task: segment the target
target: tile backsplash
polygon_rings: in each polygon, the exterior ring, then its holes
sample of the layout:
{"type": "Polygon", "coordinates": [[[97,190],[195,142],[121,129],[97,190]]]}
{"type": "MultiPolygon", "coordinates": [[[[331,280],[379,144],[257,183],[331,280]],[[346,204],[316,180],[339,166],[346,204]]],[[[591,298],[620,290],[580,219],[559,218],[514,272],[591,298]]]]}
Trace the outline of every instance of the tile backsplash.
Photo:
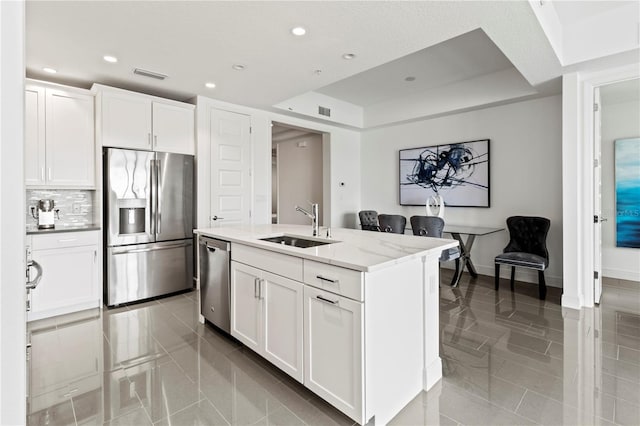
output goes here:
{"type": "Polygon", "coordinates": [[[68,226],[73,226],[90,225],[94,223],[94,209],[96,192],[91,190],[67,189],[27,189],[26,194],[26,221],[27,227],[37,226],[37,219],[33,218],[31,214],[31,206],[37,210],[38,201],[41,199],[54,199],[55,209],[59,209],[59,213],[60,219],[55,219],[56,228],[68,226]]]}

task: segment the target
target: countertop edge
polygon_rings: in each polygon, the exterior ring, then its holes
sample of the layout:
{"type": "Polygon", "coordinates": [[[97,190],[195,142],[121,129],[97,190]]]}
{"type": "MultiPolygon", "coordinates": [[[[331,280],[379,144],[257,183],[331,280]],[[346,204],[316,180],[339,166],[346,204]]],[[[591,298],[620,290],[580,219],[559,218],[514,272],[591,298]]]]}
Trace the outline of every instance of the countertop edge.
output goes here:
{"type": "Polygon", "coordinates": [[[272,234],[261,235],[259,237],[235,237],[227,235],[216,234],[214,230],[210,229],[195,229],[192,233],[234,243],[241,244],[278,253],[293,256],[326,264],[364,272],[374,272],[385,269],[392,266],[431,255],[435,255],[439,256],[442,250],[459,246],[457,240],[439,239],[443,243],[436,247],[422,250],[375,264],[376,265],[361,265],[348,262],[344,262],[305,252],[306,249],[279,245],[268,242],[259,241],[259,238],[272,236],[272,234]]]}

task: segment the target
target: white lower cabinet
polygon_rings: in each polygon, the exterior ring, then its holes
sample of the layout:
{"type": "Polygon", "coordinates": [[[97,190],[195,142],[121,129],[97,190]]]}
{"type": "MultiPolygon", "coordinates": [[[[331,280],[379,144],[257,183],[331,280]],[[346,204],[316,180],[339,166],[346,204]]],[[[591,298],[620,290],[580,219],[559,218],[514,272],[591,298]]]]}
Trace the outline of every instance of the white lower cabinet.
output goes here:
{"type": "Polygon", "coordinates": [[[33,235],[31,258],[42,266],[42,278],[36,288],[30,291],[30,310],[26,316],[29,321],[89,308],[94,307],[100,307],[102,288],[99,278],[100,264],[100,257],[99,230],[90,232],[62,233],[43,235],[33,235]]]}
{"type": "Polygon", "coordinates": [[[303,284],[299,282],[240,263],[231,261],[231,334],[251,349],[300,382],[303,382],[303,284]]]}
{"type": "Polygon", "coordinates": [[[262,315],[262,303],[258,296],[258,290],[257,288],[262,272],[261,270],[242,264],[235,262],[231,262],[231,334],[240,341],[256,352],[260,353],[262,337],[261,335],[262,315]]]}
{"type": "Polygon", "coordinates": [[[363,303],[349,299],[309,286],[304,286],[304,361],[305,367],[304,382],[305,386],[352,418],[363,422],[363,390],[364,372],[363,349],[363,303]]]}

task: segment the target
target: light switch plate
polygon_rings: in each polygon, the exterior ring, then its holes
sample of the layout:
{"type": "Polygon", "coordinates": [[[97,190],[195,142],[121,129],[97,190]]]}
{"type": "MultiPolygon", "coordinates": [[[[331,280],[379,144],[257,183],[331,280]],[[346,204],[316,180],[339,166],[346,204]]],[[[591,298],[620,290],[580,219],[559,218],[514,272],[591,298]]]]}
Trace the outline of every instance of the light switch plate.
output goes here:
{"type": "Polygon", "coordinates": [[[80,214],[81,212],[81,203],[73,203],[72,206],[72,213],[76,214],[80,214]]]}

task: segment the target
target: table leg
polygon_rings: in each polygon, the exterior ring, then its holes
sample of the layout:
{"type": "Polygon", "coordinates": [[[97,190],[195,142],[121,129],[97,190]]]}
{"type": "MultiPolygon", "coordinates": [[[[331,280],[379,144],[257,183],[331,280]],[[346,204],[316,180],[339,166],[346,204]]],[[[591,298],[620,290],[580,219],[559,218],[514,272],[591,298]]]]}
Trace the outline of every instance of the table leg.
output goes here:
{"type": "Polygon", "coordinates": [[[451,285],[455,288],[459,283],[459,281],[465,266],[473,278],[477,278],[477,272],[472,262],[470,254],[473,244],[475,240],[475,235],[469,235],[465,244],[460,233],[451,233],[454,239],[458,240],[460,247],[460,261],[462,264],[461,268],[456,267],[456,271],[452,280],[451,285]]]}
{"type": "Polygon", "coordinates": [[[455,269],[450,285],[454,288],[458,286],[460,278],[461,277],[464,266],[460,267],[460,259],[456,259],[455,262],[455,269]]]}
{"type": "Polygon", "coordinates": [[[475,240],[475,235],[469,235],[466,242],[465,247],[466,256],[465,257],[465,263],[469,272],[473,278],[477,278],[478,275],[472,262],[470,254],[473,244],[475,240]]]}

